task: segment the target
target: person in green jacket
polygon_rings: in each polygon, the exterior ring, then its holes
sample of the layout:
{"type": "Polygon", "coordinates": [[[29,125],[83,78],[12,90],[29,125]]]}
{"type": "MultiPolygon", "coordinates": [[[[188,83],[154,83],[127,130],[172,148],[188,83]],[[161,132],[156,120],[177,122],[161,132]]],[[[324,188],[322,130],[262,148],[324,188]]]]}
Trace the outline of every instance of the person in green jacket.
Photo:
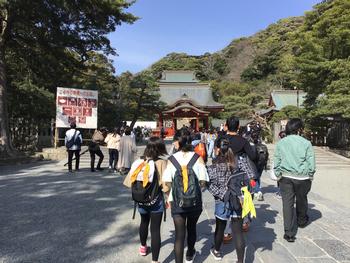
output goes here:
{"type": "Polygon", "coordinates": [[[308,206],[308,202],[307,195],[311,188],[311,184],[315,171],[315,157],[313,148],[311,142],[302,137],[304,125],[301,119],[295,118],[287,122],[286,131],[287,136],[279,141],[277,144],[274,155],[274,171],[279,183],[282,197],[283,208],[284,230],[285,231],[284,238],[289,242],[294,242],[297,228],[294,223],[297,222],[298,227],[302,228],[309,224],[309,218],[307,214],[308,206]],[[296,212],[297,220],[294,220],[294,203],[296,199],[296,212]]]}

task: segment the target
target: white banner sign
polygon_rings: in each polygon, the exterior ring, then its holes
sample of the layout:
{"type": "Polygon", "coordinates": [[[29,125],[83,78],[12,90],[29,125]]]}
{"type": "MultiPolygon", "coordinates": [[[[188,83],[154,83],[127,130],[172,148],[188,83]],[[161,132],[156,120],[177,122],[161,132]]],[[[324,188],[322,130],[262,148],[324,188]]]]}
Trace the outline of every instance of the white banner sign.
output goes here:
{"type": "Polygon", "coordinates": [[[98,91],[77,89],[63,88],[57,87],[56,106],[56,127],[70,127],[71,123],[75,122],[78,128],[95,129],[97,128],[97,115],[98,95],[98,91]]]}

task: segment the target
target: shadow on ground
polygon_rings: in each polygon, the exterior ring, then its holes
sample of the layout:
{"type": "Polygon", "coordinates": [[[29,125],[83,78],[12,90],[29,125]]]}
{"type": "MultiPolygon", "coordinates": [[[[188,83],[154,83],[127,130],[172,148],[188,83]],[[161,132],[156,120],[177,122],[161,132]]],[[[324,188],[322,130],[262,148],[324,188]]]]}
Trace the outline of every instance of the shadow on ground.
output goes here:
{"type": "Polygon", "coordinates": [[[135,242],[135,240],[121,237],[136,236],[137,229],[126,222],[124,227],[120,228],[115,224],[120,218],[124,211],[129,209],[131,205],[129,190],[120,187],[122,178],[100,173],[93,174],[84,169],[81,173],[70,174],[58,171],[42,170],[34,174],[34,171],[37,165],[29,165],[13,174],[0,176],[0,196],[1,200],[0,207],[0,258],[13,263],[20,262],[94,262],[106,255],[114,253],[128,243],[135,242]]]}

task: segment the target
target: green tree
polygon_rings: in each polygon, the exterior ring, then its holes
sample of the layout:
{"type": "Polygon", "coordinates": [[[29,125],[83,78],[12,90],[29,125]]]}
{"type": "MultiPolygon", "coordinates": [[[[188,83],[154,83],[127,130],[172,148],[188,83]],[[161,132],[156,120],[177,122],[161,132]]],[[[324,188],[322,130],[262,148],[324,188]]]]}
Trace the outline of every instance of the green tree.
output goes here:
{"type": "Polygon", "coordinates": [[[63,0],[59,1],[31,1],[19,0],[15,1],[1,0],[0,5],[0,121],[1,155],[13,155],[14,151],[9,135],[7,93],[7,67],[10,63],[6,58],[14,56],[23,61],[26,66],[34,71],[39,68],[45,74],[50,74],[51,62],[58,61],[52,65],[65,64],[70,66],[82,64],[89,56],[89,51],[101,51],[107,54],[115,53],[107,37],[108,33],[115,31],[116,27],[124,22],[132,24],[137,18],[125,11],[133,2],[118,0],[106,0],[96,1],[92,0],[80,1],[63,0]],[[44,62],[43,58],[51,58],[44,62]]]}
{"type": "Polygon", "coordinates": [[[332,114],[346,117],[350,117],[350,110],[348,106],[350,102],[349,86],[350,68],[349,64],[350,50],[350,0],[335,0],[331,1],[325,1],[315,6],[314,10],[307,12],[304,25],[296,35],[295,50],[299,81],[302,87],[307,93],[306,105],[310,116],[313,117],[332,114]]]}
{"type": "Polygon", "coordinates": [[[69,87],[97,90],[99,91],[98,110],[98,127],[106,127],[110,129],[120,125],[123,117],[119,112],[122,111],[119,98],[120,94],[118,87],[118,78],[114,75],[115,71],[112,61],[102,54],[95,52],[89,52],[89,59],[84,62],[84,70],[75,74],[69,87]]]}
{"type": "Polygon", "coordinates": [[[130,127],[133,128],[137,120],[141,118],[148,118],[154,114],[158,112],[164,107],[164,103],[160,101],[159,87],[153,75],[150,71],[144,71],[132,77],[129,72],[123,75],[120,83],[121,87],[120,88],[124,93],[123,97],[123,101],[128,108],[128,113],[127,117],[131,119],[130,127]]]}

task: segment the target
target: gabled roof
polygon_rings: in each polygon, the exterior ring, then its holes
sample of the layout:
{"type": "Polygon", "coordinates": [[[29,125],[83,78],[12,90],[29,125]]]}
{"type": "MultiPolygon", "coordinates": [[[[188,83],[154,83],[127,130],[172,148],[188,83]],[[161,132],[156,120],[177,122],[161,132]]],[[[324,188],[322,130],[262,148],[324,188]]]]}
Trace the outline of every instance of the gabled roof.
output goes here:
{"type": "Polygon", "coordinates": [[[199,83],[195,76],[195,73],[192,71],[163,71],[162,78],[159,82],[159,91],[161,96],[160,100],[167,104],[169,106],[174,106],[175,103],[185,98],[184,95],[197,107],[204,108],[208,108],[223,109],[224,105],[214,101],[212,94],[212,91],[208,83],[199,83]]]}
{"type": "Polygon", "coordinates": [[[291,90],[275,90],[271,92],[269,103],[269,107],[273,107],[277,110],[281,110],[283,107],[288,106],[296,106],[303,107],[303,104],[305,100],[307,94],[303,91],[291,90]],[[298,103],[298,94],[299,96],[299,106],[298,103]]]}
{"type": "Polygon", "coordinates": [[[201,110],[194,106],[188,103],[183,103],[167,111],[162,112],[165,114],[169,113],[173,113],[180,110],[185,111],[185,112],[191,110],[196,112],[200,114],[205,114],[207,115],[211,112],[201,110]]]}
{"type": "Polygon", "coordinates": [[[182,98],[184,94],[189,98],[197,105],[201,107],[218,108],[224,108],[223,104],[214,101],[211,90],[208,84],[199,85],[201,84],[176,85],[178,84],[170,85],[162,85],[162,83],[159,83],[159,91],[161,96],[160,100],[164,102],[168,105],[172,105],[182,98]]]}
{"type": "Polygon", "coordinates": [[[172,70],[162,71],[162,76],[159,82],[172,83],[198,83],[198,81],[195,75],[195,72],[193,71],[182,71],[176,70],[178,71],[172,70]]]}

